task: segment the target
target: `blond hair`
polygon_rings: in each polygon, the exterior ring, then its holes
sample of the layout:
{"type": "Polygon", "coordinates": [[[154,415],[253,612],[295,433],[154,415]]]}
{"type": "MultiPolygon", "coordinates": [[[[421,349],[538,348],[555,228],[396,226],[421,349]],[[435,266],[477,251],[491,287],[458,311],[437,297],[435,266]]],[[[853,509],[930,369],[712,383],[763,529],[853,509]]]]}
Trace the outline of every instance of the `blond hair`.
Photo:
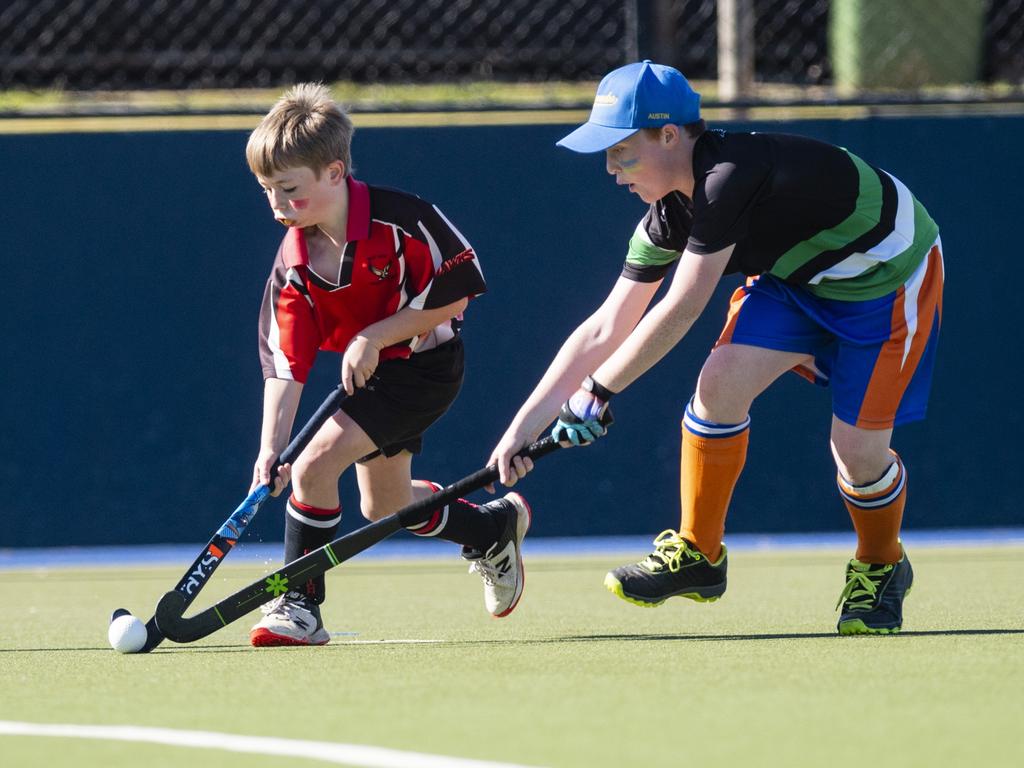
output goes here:
{"type": "Polygon", "coordinates": [[[351,142],[354,129],[351,119],[332,98],[328,89],[320,83],[304,83],[296,85],[283,94],[249,137],[246,148],[246,158],[251,171],[257,175],[267,177],[286,169],[304,166],[312,168],[318,178],[321,171],[333,161],[344,162],[346,176],[352,172],[351,153],[351,142]]]}

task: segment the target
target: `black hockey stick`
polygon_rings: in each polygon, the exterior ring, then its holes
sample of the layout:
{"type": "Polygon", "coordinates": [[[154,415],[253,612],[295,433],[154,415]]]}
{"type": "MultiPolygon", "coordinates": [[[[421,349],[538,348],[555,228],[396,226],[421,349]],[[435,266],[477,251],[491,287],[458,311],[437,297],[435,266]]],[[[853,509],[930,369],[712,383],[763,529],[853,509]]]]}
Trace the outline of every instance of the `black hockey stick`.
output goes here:
{"type": "MultiPolygon", "coordinates": [[[[422,522],[435,509],[495,481],[498,477],[498,469],[492,465],[479,470],[427,498],[420,500],[384,518],[343,536],[291,562],[274,573],[255,582],[192,617],[182,616],[190,601],[189,596],[177,590],[166,593],[159,602],[155,615],[160,632],[174,642],[189,643],[207,636],[274,598],[288,591],[289,584],[300,583],[322,574],[390,536],[402,528],[422,522]]],[[[549,436],[528,447],[521,455],[536,460],[558,449],[559,445],[549,436]]]]}
{"type": "MultiPolygon", "coordinates": [[[[177,584],[172,593],[179,596],[183,610],[191,603],[226,556],[269,496],[281,465],[293,462],[301,453],[316,433],[337,411],[346,394],[343,384],[339,385],[324,401],[310,419],[284,450],[271,470],[270,484],[260,486],[253,490],[216,532],[177,584]]],[[[155,615],[146,623],[147,639],[139,653],[149,652],[160,644],[166,635],[161,632],[155,615]]],[[[116,609],[110,620],[129,613],[126,609],[116,609]]]]}

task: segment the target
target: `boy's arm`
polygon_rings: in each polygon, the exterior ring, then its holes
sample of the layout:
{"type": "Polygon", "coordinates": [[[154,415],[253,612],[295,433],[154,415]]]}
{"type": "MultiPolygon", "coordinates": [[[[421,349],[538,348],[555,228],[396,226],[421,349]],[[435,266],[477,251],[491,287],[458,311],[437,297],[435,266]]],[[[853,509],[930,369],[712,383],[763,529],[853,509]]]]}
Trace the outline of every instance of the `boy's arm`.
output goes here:
{"type": "Polygon", "coordinates": [[[377,367],[381,350],[425,333],[461,314],[468,304],[468,298],[462,298],[447,305],[432,309],[415,309],[407,306],[394,314],[368,326],[350,341],[342,359],[341,380],[348,395],[353,394],[355,389],[364,386],[377,367]]]}
{"type": "Polygon", "coordinates": [[[579,386],[582,379],[601,364],[620,346],[640,320],[662,281],[638,282],[621,276],[601,306],[577,327],[564,343],[542,378],[520,409],[491,455],[488,464],[497,464],[500,482],[510,486],[532,468],[532,461],[511,463],[519,450],[536,439],[540,433],[557,415],[562,404],[579,386]]]}
{"type": "Polygon", "coordinates": [[[638,324],[629,337],[580,387],[562,407],[557,425],[551,434],[563,444],[584,445],[605,433],[604,423],[610,396],[623,390],[655,364],[682,339],[705,308],[727,265],[735,246],[731,245],[714,253],[699,255],[687,250],[682,254],[672,283],[667,293],[638,324]]]}
{"type": "Polygon", "coordinates": [[[735,246],[731,245],[714,253],[701,256],[685,250],[679,261],[675,275],[666,294],[639,323],[626,340],[593,374],[593,378],[612,392],[621,392],[655,364],[683,338],[703,311],[722,276],[735,246]]]}
{"type": "MultiPolygon", "coordinates": [[[[269,484],[270,471],[276,459],[288,443],[304,384],[293,380],[266,378],[264,392],[263,417],[259,454],[254,467],[253,483],[250,491],[261,485],[269,484]]],[[[291,465],[282,465],[271,494],[277,496],[290,480],[291,465]]]]}

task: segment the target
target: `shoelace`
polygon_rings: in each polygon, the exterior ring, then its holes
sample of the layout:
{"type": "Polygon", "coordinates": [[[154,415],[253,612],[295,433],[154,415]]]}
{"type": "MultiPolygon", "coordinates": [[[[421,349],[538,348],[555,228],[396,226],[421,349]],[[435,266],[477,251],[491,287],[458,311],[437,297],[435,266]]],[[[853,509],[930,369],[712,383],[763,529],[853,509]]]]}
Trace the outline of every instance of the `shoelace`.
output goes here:
{"type": "Polygon", "coordinates": [[[268,603],[260,606],[260,610],[266,615],[279,614],[286,618],[291,619],[294,612],[298,609],[306,610],[301,601],[293,599],[289,600],[287,594],[278,597],[268,603]]]}
{"type": "Polygon", "coordinates": [[[874,599],[882,578],[893,568],[892,564],[885,567],[877,570],[862,571],[851,568],[847,582],[837,602],[836,611],[847,601],[849,610],[871,610],[874,606],[874,599]]]}
{"type": "Polygon", "coordinates": [[[491,586],[495,586],[499,579],[499,572],[490,562],[485,559],[480,559],[471,563],[469,567],[469,573],[475,572],[480,574],[487,585],[491,586]]]}
{"type": "Polygon", "coordinates": [[[659,534],[654,541],[655,551],[642,561],[641,565],[652,571],[667,567],[670,572],[675,573],[681,569],[683,556],[690,560],[699,561],[702,556],[690,549],[689,543],[674,530],[668,529],[659,534]]]}

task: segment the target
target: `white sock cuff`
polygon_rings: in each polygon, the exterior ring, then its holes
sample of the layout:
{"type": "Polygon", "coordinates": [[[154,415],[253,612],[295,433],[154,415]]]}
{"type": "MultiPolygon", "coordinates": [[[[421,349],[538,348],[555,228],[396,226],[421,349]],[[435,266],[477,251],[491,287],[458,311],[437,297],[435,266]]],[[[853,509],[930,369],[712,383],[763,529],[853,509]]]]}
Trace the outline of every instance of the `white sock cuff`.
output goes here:
{"type": "Polygon", "coordinates": [[[306,514],[301,510],[292,504],[290,500],[286,505],[287,514],[301,523],[308,526],[327,529],[340,523],[342,517],[340,508],[336,515],[329,518],[311,516],[306,514]]]}
{"type": "Polygon", "coordinates": [[[837,479],[840,492],[844,499],[857,507],[868,508],[875,508],[887,505],[897,498],[904,489],[906,481],[906,472],[902,462],[899,457],[895,455],[895,461],[878,481],[862,486],[855,486],[839,474],[837,479]]]}
{"type": "Polygon", "coordinates": [[[741,422],[737,424],[725,424],[699,419],[693,409],[693,399],[692,397],[685,411],[683,423],[684,428],[693,434],[706,438],[723,438],[735,436],[749,428],[751,421],[749,415],[741,422]]]}

